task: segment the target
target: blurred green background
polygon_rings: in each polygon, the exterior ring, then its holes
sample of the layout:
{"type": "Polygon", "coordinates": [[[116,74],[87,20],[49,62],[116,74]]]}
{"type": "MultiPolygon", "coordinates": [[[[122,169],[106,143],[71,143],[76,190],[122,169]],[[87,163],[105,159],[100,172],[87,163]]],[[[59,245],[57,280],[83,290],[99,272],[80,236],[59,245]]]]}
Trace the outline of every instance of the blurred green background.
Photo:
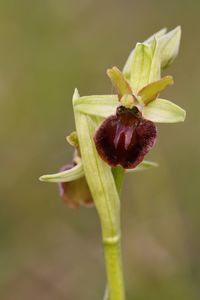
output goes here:
{"type": "Polygon", "coordinates": [[[200,99],[200,40],[199,36],[200,22],[200,1],[173,1],[143,0],[139,1],[51,0],[34,1],[28,0],[0,0],[0,134],[1,138],[0,157],[0,296],[0,300],[45,300],[80,299],[94,300],[102,299],[105,282],[105,275],[100,236],[100,227],[95,209],[84,209],[72,210],[65,206],[59,198],[57,185],[38,182],[38,177],[42,174],[57,171],[62,165],[71,160],[72,150],[66,143],[65,138],[74,128],[71,99],[74,88],[78,87],[81,95],[111,93],[111,86],[105,72],[106,68],[116,65],[121,69],[129,52],[138,41],[142,41],[153,33],[164,27],[171,29],[177,25],[182,25],[183,33],[180,55],[166,73],[174,76],[176,84],[163,95],[187,110],[187,118],[185,124],[159,125],[159,138],[156,146],[148,157],[158,162],[160,167],[152,170],[127,176],[124,185],[122,204],[123,254],[127,293],[127,299],[134,300],[195,300],[200,299],[200,214],[199,169],[200,141],[199,137],[200,125],[199,119],[200,99]]]}

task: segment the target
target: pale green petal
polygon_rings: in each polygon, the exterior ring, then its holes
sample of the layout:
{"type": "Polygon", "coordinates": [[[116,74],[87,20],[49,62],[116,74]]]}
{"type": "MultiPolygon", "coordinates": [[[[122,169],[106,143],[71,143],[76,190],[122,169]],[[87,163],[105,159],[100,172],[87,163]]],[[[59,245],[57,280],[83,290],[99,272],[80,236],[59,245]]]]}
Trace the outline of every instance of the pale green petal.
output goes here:
{"type": "Polygon", "coordinates": [[[142,88],[146,85],[152,82],[160,79],[160,61],[158,45],[157,41],[154,39],[152,43],[150,44],[151,45],[138,43],[136,46],[131,66],[131,72],[130,83],[134,93],[136,93],[142,88]]]}
{"type": "Polygon", "coordinates": [[[161,99],[156,99],[148,104],[143,110],[143,114],[144,118],[158,123],[173,123],[182,122],[185,120],[186,112],[182,108],[175,104],[167,100],[161,99]]]}
{"type": "Polygon", "coordinates": [[[81,97],[77,99],[74,102],[74,109],[79,112],[86,114],[95,116],[104,117],[104,118],[116,113],[116,110],[117,106],[121,103],[119,103],[117,95],[95,95],[93,96],[89,96],[81,97]]]}
{"type": "Polygon", "coordinates": [[[107,74],[111,80],[113,85],[116,89],[117,93],[120,97],[123,95],[128,94],[132,94],[132,92],[131,88],[121,72],[117,67],[113,67],[113,68],[107,70],[107,74]]]}
{"type": "Polygon", "coordinates": [[[173,77],[171,76],[166,76],[161,79],[157,81],[151,83],[142,88],[138,93],[138,96],[140,96],[140,102],[141,102],[145,105],[146,105],[157,97],[158,94],[162,91],[168,86],[173,84],[173,77]]]}
{"type": "MultiPolygon", "coordinates": [[[[135,49],[135,47],[130,53],[126,62],[123,69],[123,73],[127,79],[130,79],[130,73],[132,61],[135,49]]],[[[151,37],[144,41],[144,43],[149,44],[153,41],[155,37],[158,38],[162,36],[166,33],[167,29],[165,28],[163,29],[162,29],[156,33],[151,36],[151,37]]]]}
{"type": "Polygon", "coordinates": [[[150,169],[152,167],[158,167],[158,164],[157,163],[145,160],[141,162],[136,168],[132,169],[126,169],[126,173],[131,173],[141,171],[150,169]]]}
{"type": "Polygon", "coordinates": [[[159,38],[159,44],[161,59],[161,66],[163,69],[169,66],[173,61],[176,57],[179,51],[180,42],[181,38],[181,27],[179,26],[173,30],[169,32],[163,36],[159,38]]]}
{"type": "Polygon", "coordinates": [[[69,182],[80,178],[84,176],[84,172],[82,162],[81,162],[72,168],[68,170],[57,173],[56,174],[44,175],[39,178],[40,181],[51,182],[57,183],[64,182],[69,182]]]}

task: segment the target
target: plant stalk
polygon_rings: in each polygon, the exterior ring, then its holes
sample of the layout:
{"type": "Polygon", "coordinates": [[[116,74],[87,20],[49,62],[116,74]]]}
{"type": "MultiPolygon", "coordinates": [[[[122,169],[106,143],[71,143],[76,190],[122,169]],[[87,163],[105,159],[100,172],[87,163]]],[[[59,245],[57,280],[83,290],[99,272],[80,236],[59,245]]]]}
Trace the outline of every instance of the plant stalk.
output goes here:
{"type": "MultiPolygon", "coordinates": [[[[115,173],[117,181],[114,179],[111,168],[104,162],[102,160],[97,153],[93,138],[96,129],[101,121],[99,118],[93,117],[80,113],[75,109],[74,109],[76,128],[79,139],[79,143],[83,166],[86,178],[98,212],[100,218],[102,230],[102,236],[104,248],[108,286],[108,300],[125,300],[121,255],[120,236],[120,201],[118,192],[122,178],[122,176],[119,176],[121,172],[118,172],[118,176],[115,173]]],[[[73,103],[75,107],[76,99],[80,97],[76,90],[73,97],[73,103]]]]}
{"type": "Polygon", "coordinates": [[[116,237],[111,240],[107,241],[104,240],[104,251],[106,267],[107,276],[108,288],[108,298],[105,300],[125,300],[124,282],[123,277],[122,264],[121,253],[121,249],[120,238],[116,237]]]}

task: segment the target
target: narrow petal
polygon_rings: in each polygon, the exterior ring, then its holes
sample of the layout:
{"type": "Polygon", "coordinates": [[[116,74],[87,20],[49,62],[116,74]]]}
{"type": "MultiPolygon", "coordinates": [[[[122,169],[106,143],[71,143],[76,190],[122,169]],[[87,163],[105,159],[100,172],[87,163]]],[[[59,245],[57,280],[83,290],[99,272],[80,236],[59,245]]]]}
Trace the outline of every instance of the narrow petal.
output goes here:
{"type": "Polygon", "coordinates": [[[116,109],[116,108],[119,104],[118,98],[117,95],[96,95],[92,96],[87,96],[78,98],[74,103],[74,109],[79,112],[82,113],[95,116],[102,117],[107,117],[115,113],[116,109]]]}
{"type": "Polygon", "coordinates": [[[175,104],[167,100],[161,99],[156,99],[148,104],[148,105],[144,107],[143,111],[143,115],[145,119],[151,120],[152,122],[163,123],[173,123],[182,122],[185,120],[186,112],[182,108],[175,104]]]}
{"type": "Polygon", "coordinates": [[[55,174],[45,175],[42,176],[38,179],[41,181],[58,183],[63,182],[68,182],[76,180],[84,176],[84,172],[82,164],[82,162],[80,162],[80,163],[76,165],[72,168],[55,174]]]}
{"type": "Polygon", "coordinates": [[[142,88],[138,93],[138,96],[140,96],[140,101],[145,105],[146,105],[157,97],[158,94],[162,91],[168,86],[173,84],[173,77],[171,76],[166,76],[161,79],[157,81],[151,83],[142,88]]]}
{"type": "Polygon", "coordinates": [[[116,89],[119,96],[120,97],[126,94],[132,94],[132,92],[131,88],[129,84],[126,80],[122,73],[117,67],[113,67],[113,68],[107,70],[107,74],[111,80],[113,85],[116,89]]]}

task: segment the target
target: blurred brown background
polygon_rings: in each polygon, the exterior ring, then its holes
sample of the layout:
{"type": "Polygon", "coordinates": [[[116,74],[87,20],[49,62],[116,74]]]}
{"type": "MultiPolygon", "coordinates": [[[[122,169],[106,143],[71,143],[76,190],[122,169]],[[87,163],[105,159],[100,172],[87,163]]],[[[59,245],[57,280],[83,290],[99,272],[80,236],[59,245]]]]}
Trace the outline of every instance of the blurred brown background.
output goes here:
{"type": "Polygon", "coordinates": [[[70,210],[59,199],[57,185],[40,183],[37,178],[42,174],[57,171],[62,165],[71,160],[72,150],[65,142],[65,136],[74,129],[71,100],[74,88],[78,87],[81,95],[110,93],[111,87],[105,73],[106,68],[115,65],[122,68],[128,54],[137,41],[142,41],[150,35],[163,27],[171,29],[177,25],[182,25],[183,34],[180,55],[167,72],[175,77],[175,86],[167,90],[164,96],[188,110],[185,124],[159,125],[159,141],[149,157],[159,163],[159,168],[133,175],[128,175],[124,185],[122,207],[123,243],[124,266],[126,278],[127,299],[132,300],[195,300],[200,299],[200,201],[199,168],[200,142],[199,138],[200,122],[200,40],[199,36],[200,24],[200,1],[191,0],[169,1],[147,0],[136,1],[54,0],[33,1],[29,0],[0,0],[0,133],[1,139],[0,162],[0,300],[48,299],[91,300],[102,299],[105,282],[103,255],[101,247],[99,222],[94,209],[70,210]]]}

